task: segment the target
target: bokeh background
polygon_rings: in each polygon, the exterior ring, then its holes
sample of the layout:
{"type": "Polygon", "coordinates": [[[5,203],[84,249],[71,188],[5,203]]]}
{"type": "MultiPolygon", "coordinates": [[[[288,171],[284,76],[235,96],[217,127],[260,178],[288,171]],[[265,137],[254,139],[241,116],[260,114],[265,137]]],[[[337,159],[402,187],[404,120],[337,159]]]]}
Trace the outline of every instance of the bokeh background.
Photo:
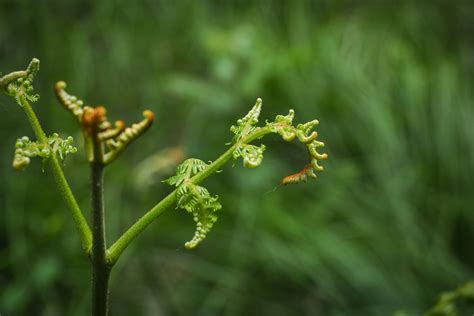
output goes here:
{"type": "MultiPolygon", "coordinates": [[[[322,122],[318,130],[331,159],[324,163],[326,170],[315,182],[283,187],[278,185],[280,178],[299,169],[305,161],[304,147],[269,137],[263,165],[255,170],[243,169],[240,161],[226,166],[222,173],[205,181],[210,192],[219,195],[224,207],[211,234],[199,248],[189,252],[182,247],[195,231],[192,219],[183,210],[168,210],[126,251],[112,274],[110,315],[390,315],[399,309],[416,316],[433,304],[441,291],[454,288],[474,277],[474,179],[474,5],[472,1],[150,1],[1,1],[0,6],[0,72],[24,69],[32,57],[38,57],[43,65],[34,85],[42,98],[34,106],[46,130],[74,136],[79,147],[81,136],[73,118],[58,105],[51,90],[57,80],[68,81],[70,91],[92,105],[106,104],[110,119],[140,120],[143,109],[152,109],[158,117],[155,126],[106,171],[107,230],[109,243],[172,189],[159,181],[172,174],[176,163],[187,157],[215,160],[232,136],[228,128],[249,110],[258,96],[264,100],[261,122],[294,107],[299,123],[317,118],[322,122]]],[[[49,174],[37,160],[22,174],[11,169],[15,139],[24,135],[33,136],[21,109],[3,94],[0,99],[0,315],[87,315],[89,311],[90,273],[71,220],[49,174]]],[[[64,170],[82,208],[88,216],[88,168],[83,151],[67,159],[64,170]]]]}

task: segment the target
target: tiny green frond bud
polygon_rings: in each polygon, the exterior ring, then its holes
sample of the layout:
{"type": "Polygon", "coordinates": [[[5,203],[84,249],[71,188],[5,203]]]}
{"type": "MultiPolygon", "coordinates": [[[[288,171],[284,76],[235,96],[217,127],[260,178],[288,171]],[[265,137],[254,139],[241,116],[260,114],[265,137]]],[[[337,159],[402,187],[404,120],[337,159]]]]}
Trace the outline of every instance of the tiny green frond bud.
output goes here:
{"type": "Polygon", "coordinates": [[[30,141],[28,137],[25,136],[17,140],[15,146],[15,153],[12,165],[15,170],[24,170],[29,165],[31,158],[36,157],[42,158],[44,163],[50,156],[52,152],[55,154],[63,161],[69,153],[76,153],[78,149],[71,145],[73,140],[70,136],[65,140],[61,139],[57,133],[55,133],[49,137],[47,144],[43,143],[35,142],[30,141]]]}
{"type": "Polygon", "coordinates": [[[29,64],[26,70],[28,74],[28,76],[27,78],[31,81],[33,81],[34,78],[39,71],[40,67],[40,63],[39,59],[35,58],[33,58],[29,64]]]}
{"type": "Polygon", "coordinates": [[[15,170],[20,171],[24,170],[28,166],[30,162],[30,158],[25,156],[19,155],[15,155],[12,165],[12,166],[15,170]]]}
{"type": "Polygon", "coordinates": [[[258,98],[255,105],[253,107],[244,118],[238,120],[236,125],[231,125],[230,131],[235,134],[233,140],[234,143],[236,143],[244,137],[253,132],[258,127],[253,127],[258,123],[258,119],[261,111],[262,103],[262,99],[258,98]]]}
{"type": "Polygon", "coordinates": [[[47,145],[35,142],[31,142],[28,137],[24,136],[16,141],[15,148],[15,153],[14,158],[12,164],[13,168],[20,171],[24,170],[29,164],[31,160],[30,158],[38,156],[45,158],[47,155],[49,158],[49,152],[46,147],[47,145]]]}
{"type": "Polygon", "coordinates": [[[174,186],[178,187],[179,186],[191,178],[196,174],[202,171],[207,168],[208,164],[201,160],[193,158],[189,158],[180,164],[176,169],[176,174],[168,179],[161,181],[164,183],[174,186]]]}
{"type": "Polygon", "coordinates": [[[63,161],[66,157],[67,155],[71,153],[73,154],[77,152],[77,148],[73,146],[72,145],[73,141],[73,137],[69,136],[64,140],[56,133],[53,134],[53,135],[48,138],[48,140],[51,150],[63,161]]]}
{"type": "Polygon", "coordinates": [[[217,220],[217,216],[215,213],[222,208],[221,204],[218,201],[218,196],[211,196],[207,189],[203,187],[188,183],[190,184],[184,184],[179,187],[177,193],[177,207],[181,208],[192,214],[193,219],[196,223],[196,229],[193,238],[184,244],[187,249],[194,249],[198,244],[204,240],[217,220]]]}
{"type": "Polygon", "coordinates": [[[241,156],[243,159],[243,166],[246,168],[255,168],[259,166],[262,162],[263,158],[263,153],[266,148],[263,144],[259,147],[254,145],[246,144],[242,144],[241,146],[237,147],[233,154],[234,160],[241,156]]]}

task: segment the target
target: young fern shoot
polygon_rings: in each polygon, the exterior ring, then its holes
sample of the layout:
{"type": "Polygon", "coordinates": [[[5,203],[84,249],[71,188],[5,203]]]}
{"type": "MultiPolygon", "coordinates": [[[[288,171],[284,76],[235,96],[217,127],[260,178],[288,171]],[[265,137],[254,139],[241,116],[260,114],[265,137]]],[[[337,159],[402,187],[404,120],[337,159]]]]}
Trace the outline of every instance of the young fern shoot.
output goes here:
{"type": "Polygon", "coordinates": [[[106,109],[102,106],[93,107],[84,105],[83,101],[67,92],[65,82],[59,81],[55,86],[55,93],[60,103],[74,116],[82,131],[91,172],[91,227],[76,201],[62,170],[60,162],[69,154],[78,151],[72,144],[72,136],[62,140],[56,132],[49,137],[46,136],[30,103],[38,100],[39,96],[33,93],[32,82],[39,69],[39,60],[34,58],[26,70],[13,72],[0,78],[0,89],[13,98],[24,111],[38,140],[32,141],[26,136],[19,138],[16,143],[13,167],[18,170],[24,170],[29,164],[32,157],[41,157],[44,164],[49,164],[55,178],[59,191],[70,211],[79,234],[84,252],[90,259],[92,271],[92,315],[99,316],[108,315],[108,283],[110,271],[128,245],[160,215],[174,205],[191,214],[196,224],[194,236],[184,245],[188,249],[193,249],[203,241],[217,220],[217,211],[222,208],[217,195],[213,195],[204,187],[200,183],[212,174],[219,172],[223,165],[231,159],[242,158],[243,166],[247,168],[255,168],[261,165],[266,147],[262,144],[258,146],[251,143],[271,133],[278,134],[286,141],[298,140],[306,146],[308,154],[308,163],[298,172],[282,179],[282,184],[298,183],[314,177],[324,169],[318,162],[327,159],[327,154],[317,152],[325,144],[315,139],[319,136],[313,129],[319,122],[315,120],[293,126],[294,111],[290,110],[288,116],[278,115],[274,121],[268,122],[262,126],[257,126],[262,106],[262,100],[258,99],[252,110],[229,129],[234,135],[229,148],[215,160],[209,163],[193,158],[187,159],[177,167],[176,174],[163,182],[175,187],[173,191],[166,196],[128,228],[111,246],[107,247],[105,231],[105,211],[103,199],[103,176],[104,168],[109,165],[134,141],[149,129],[155,118],[150,110],[143,111],[143,120],[128,127],[119,119],[112,124],[106,117],[106,109]]]}
{"type": "Polygon", "coordinates": [[[191,241],[184,243],[187,249],[195,248],[207,235],[217,220],[217,211],[222,208],[217,196],[211,196],[207,189],[197,184],[210,174],[209,170],[217,171],[225,162],[231,158],[235,159],[242,158],[244,168],[254,168],[259,167],[263,160],[263,154],[266,148],[264,144],[257,146],[250,143],[255,140],[263,138],[266,134],[277,133],[286,141],[291,141],[296,138],[306,146],[309,156],[309,161],[301,171],[282,179],[282,184],[305,182],[309,178],[316,178],[316,173],[322,171],[323,167],[319,165],[318,161],[327,159],[327,154],[321,154],[316,150],[325,144],[316,140],[318,134],[311,129],[319,123],[315,120],[303,124],[298,124],[295,128],[293,125],[294,111],[290,110],[287,116],[278,115],[273,122],[266,122],[266,126],[260,127],[256,126],[261,112],[262,100],[259,98],[254,106],[244,118],[237,120],[237,125],[231,126],[230,131],[235,134],[231,143],[232,147],[212,164],[212,168],[201,160],[193,158],[185,160],[177,169],[176,174],[163,182],[177,187],[177,208],[181,208],[192,214],[193,219],[196,223],[196,230],[191,241]]]}
{"type": "Polygon", "coordinates": [[[0,90],[12,97],[25,113],[37,139],[35,142],[30,141],[29,137],[25,136],[18,139],[15,146],[15,153],[12,165],[17,170],[24,170],[29,164],[32,157],[39,157],[43,158],[43,164],[48,164],[53,174],[60,193],[67,206],[70,211],[79,235],[84,253],[88,255],[92,246],[92,236],[90,228],[76,200],[62,171],[60,163],[64,159],[67,154],[76,152],[76,148],[72,146],[73,139],[69,136],[66,140],[61,139],[57,133],[52,134],[52,136],[47,137],[30,103],[36,102],[39,98],[39,95],[33,93],[33,81],[40,68],[40,63],[38,59],[33,58],[26,70],[12,72],[0,78],[0,90]]]}

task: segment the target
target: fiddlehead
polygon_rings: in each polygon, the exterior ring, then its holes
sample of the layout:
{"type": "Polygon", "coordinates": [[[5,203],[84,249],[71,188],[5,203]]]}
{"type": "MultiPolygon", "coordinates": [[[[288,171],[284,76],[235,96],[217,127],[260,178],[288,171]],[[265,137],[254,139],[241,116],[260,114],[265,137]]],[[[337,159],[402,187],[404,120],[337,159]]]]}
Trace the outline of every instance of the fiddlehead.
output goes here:
{"type": "Polygon", "coordinates": [[[295,127],[293,126],[294,110],[290,110],[287,116],[279,115],[276,117],[274,122],[267,122],[267,126],[272,132],[277,133],[286,141],[291,141],[296,138],[297,139],[306,146],[309,157],[309,161],[302,170],[294,174],[287,176],[282,179],[282,184],[298,183],[302,181],[307,181],[308,178],[316,178],[316,173],[324,170],[323,166],[318,165],[320,160],[326,160],[329,156],[325,153],[320,154],[317,149],[324,146],[324,143],[316,140],[318,133],[315,131],[310,131],[320,123],[317,119],[303,124],[299,124],[295,127]]]}
{"type": "Polygon", "coordinates": [[[102,106],[95,107],[88,106],[84,106],[84,102],[66,91],[67,84],[63,81],[59,81],[55,86],[55,93],[59,102],[74,116],[80,125],[84,135],[87,153],[89,161],[100,161],[101,163],[108,164],[115,160],[121,152],[123,152],[128,146],[132,142],[148,130],[154,120],[154,116],[152,112],[148,110],[143,112],[144,120],[134,124],[127,128],[122,120],[118,120],[112,125],[108,120],[106,116],[106,109],[102,106]],[[94,143],[102,148],[100,157],[95,157],[94,152],[94,143]]]}
{"type": "Polygon", "coordinates": [[[35,102],[39,99],[39,95],[33,94],[34,90],[32,83],[35,77],[39,70],[40,63],[38,59],[34,58],[30,63],[25,71],[19,71],[8,74],[0,79],[0,88],[4,89],[4,91],[15,99],[16,103],[23,107],[23,103],[21,101],[22,97],[31,102],[35,102]]]}
{"type": "Polygon", "coordinates": [[[316,120],[293,126],[294,110],[290,110],[288,116],[278,115],[273,122],[267,122],[265,127],[256,127],[261,110],[262,100],[257,98],[257,102],[245,117],[237,121],[237,125],[233,125],[230,129],[234,134],[233,142],[235,146],[233,153],[234,160],[242,156],[244,168],[254,168],[260,165],[263,159],[263,153],[266,148],[263,144],[259,147],[248,143],[246,139],[252,138],[253,135],[264,134],[269,132],[278,134],[286,141],[291,141],[297,139],[306,146],[309,157],[309,161],[302,170],[294,174],[285,177],[281,180],[282,184],[298,183],[302,181],[307,181],[308,178],[316,178],[316,173],[322,171],[323,167],[319,165],[319,160],[324,160],[328,157],[326,153],[320,154],[317,149],[324,146],[324,143],[316,140],[318,133],[311,130],[320,123],[316,120]]]}

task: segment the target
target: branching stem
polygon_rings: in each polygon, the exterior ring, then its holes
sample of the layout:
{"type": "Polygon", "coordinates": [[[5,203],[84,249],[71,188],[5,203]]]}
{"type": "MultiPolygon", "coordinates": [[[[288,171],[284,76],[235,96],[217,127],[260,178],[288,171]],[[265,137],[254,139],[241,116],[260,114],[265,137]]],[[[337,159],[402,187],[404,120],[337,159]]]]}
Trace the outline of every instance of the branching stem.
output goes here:
{"type": "MultiPolygon", "coordinates": [[[[108,255],[108,261],[109,265],[114,265],[122,253],[137,236],[150,224],[165,211],[170,207],[175,204],[177,190],[174,190],[139,219],[109,248],[108,255]]],[[[198,184],[221,168],[227,161],[233,157],[233,153],[237,147],[242,143],[249,143],[266,135],[272,132],[270,127],[262,127],[247,136],[239,143],[232,146],[217,159],[208,166],[208,167],[191,178],[190,182],[193,184],[198,184]]]]}
{"type": "MultiPolygon", "coordinates": [[[[62,197],[70,211],[80,238],[83,250],[86,255],[90,254],[92,243],[92,235],[88,224],[75,198],[65,177],[58,159],[55,155],[51,155],[48,161],[54,176],[58,188],[62,197]]],[[[30,124],[38,140],[43,143],[48,144],[46,135],[40,124],[38,119],[31,106],[24,95],[20,95],[19,98],[22,107],[28,118],[30,124]]]]}

